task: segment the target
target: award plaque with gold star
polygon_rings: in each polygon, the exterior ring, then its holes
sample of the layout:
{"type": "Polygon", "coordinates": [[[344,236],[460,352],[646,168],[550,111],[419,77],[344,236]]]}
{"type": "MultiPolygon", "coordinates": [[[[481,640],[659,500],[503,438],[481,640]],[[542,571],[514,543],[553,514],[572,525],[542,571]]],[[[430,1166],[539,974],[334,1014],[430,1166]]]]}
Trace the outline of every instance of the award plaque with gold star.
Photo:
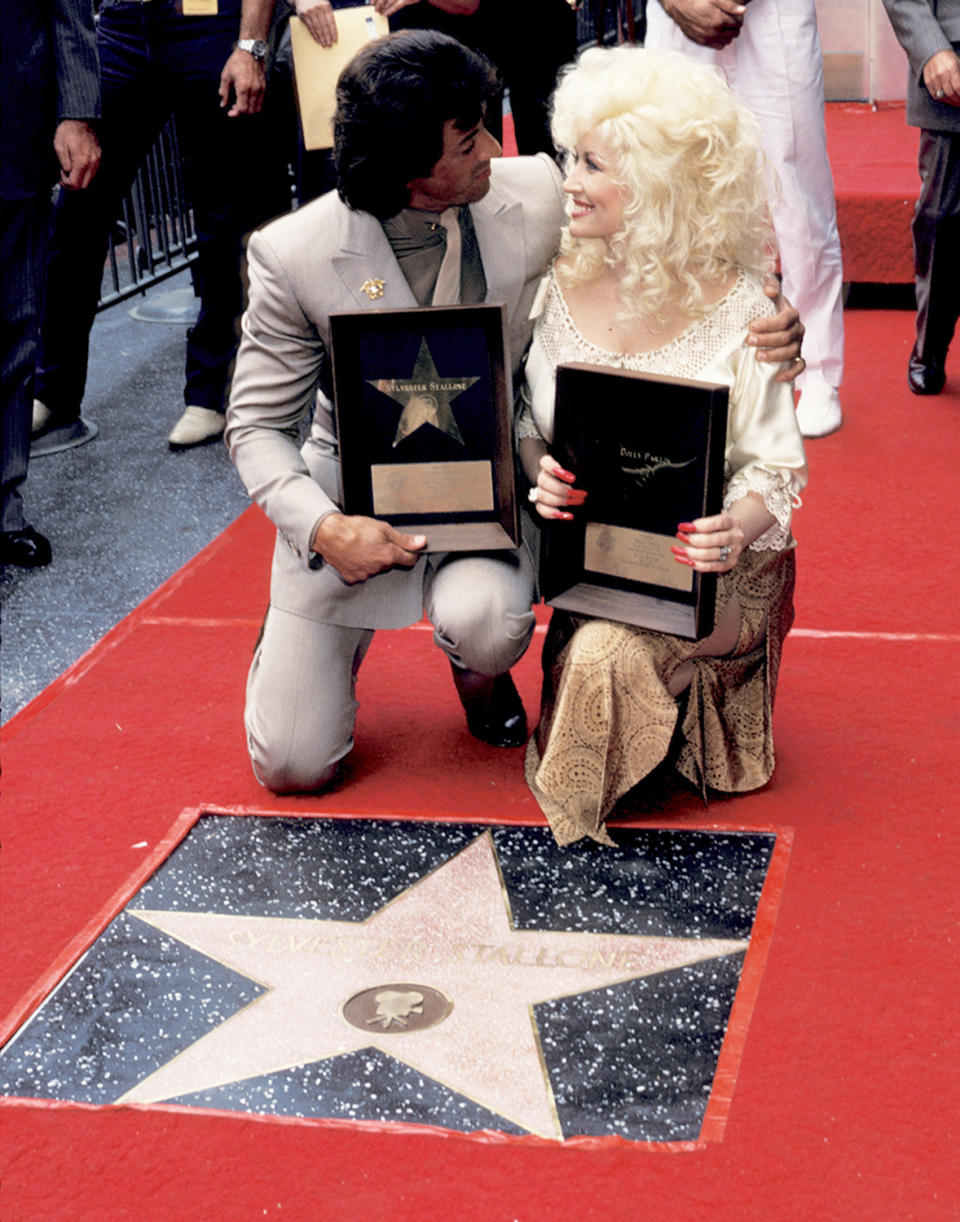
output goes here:
{"type": "Polygon", "coordinates": [[[600,851],[589,841],[560,849],[544,826],[205,811],[187,811],[160,861],[138,879],[64,975],[52,979],[48,996],[0,1049],[0,1096],[53,1099],[106,1106],[188,1107],[341,1122],[410,1124],[465,1133],[670,1143],[720,1141],[783,882],[790,841],[788,829],[620,828],[618,846],[600,851]]]}
{"type": "Polygon", "coordinates": [[[429,551],[495,550],[519,546],[519,533],[512,446],[510,382],[506,364],[505,315],[503,306],[479,305],[345,313],[331,315],[333,380],[341,463],[343,506],[346,513],[377,517],[404,531],[426,534],[429,551]]]}

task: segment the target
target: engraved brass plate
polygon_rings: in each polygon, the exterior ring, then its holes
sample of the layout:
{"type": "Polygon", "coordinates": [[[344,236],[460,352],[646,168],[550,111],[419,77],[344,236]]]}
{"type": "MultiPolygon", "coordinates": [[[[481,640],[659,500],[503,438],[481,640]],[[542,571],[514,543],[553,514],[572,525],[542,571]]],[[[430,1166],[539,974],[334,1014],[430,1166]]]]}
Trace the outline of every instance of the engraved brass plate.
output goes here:
{"type": "Polygon", "coordinates": [[[685,572],[676,562],[671,551],[674,537],[618,526],[591,522],[586,524],[584,550],[584,568],[616,578],[688,591],[693,589],[693,574],[688,568],[685,572]]]}
{"type": "Polygon", "coordinates": [[[440,513],[489,512],[494,509],[493,468],[489,461],[475,461],[372,465],[371,470],[374,514],[379,515],[399,515],[417,513],[440,513]]]}

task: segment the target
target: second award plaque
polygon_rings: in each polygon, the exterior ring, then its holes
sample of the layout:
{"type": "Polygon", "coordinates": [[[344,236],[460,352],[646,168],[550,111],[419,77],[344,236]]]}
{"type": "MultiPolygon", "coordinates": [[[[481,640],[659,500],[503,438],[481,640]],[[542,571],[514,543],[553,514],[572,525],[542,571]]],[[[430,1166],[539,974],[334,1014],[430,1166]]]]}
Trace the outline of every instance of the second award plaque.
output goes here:
{"type": "Polygon", "coordinates": [[[727,387],[582,364],[559,366],[552,456],[576,475],[577,486],[587,489],[587,500],[571,522],[548,522],[542,534],[541,583],[544,599],[554,607],[697,639],[712,631],[716,581],[674,561],[671,549],[679,522],[721,511],[728,392],[727,387]]]}
{"type": "Polygon", "coordinates": [[[331,319],[334,394],[340,450],[344,512],[381,518],[402,531],[427,535],[427,551],[474,551],[513,548],[520,544],[512,446],[510,383],[506,362],[505,313],[503,306],[481,305],[332,314],[331,319]]]}

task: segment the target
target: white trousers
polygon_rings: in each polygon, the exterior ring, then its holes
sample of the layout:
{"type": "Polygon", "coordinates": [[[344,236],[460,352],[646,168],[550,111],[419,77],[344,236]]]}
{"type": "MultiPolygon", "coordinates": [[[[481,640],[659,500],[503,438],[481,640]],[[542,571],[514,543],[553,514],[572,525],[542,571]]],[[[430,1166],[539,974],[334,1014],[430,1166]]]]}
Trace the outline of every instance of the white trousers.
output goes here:
{"type": "Polygon", "coordinates": [[[739,37],[719,51],[690,42],[655,0],[649,0],[646,47],[657,49],[675,49],[721,69],[732,89],[757,118],[765,152],[779,179],[779,186],[771,185],[774,224],[780,252],[784,294],[799,311],[806,330],[802,349],[808,367],[796,382],[800,390],[810,380],[823,378],[834,389],[841,384],[843,371],[842,265],[832,175],[826,151],[822,63],[814,0],[750,0],[739,37]]]}
{"type": "MultiPolygon", "coordinates": [[[[255,775],[262,784],[277,793],[313,791],[328,783],[336,774],[338,762],[352,750],[356,709],[355,688],[358,671],[374,635],[373,630],[322,623],[271,607],[249,671],[245,715],[248,748],[255,775]]],[[[434,627],[434,640],[456,666],[492,676],[506,672],[521,658],[531,638],[536,620],[532,608],[536,578],[526,546],[514,551],[429,557],[424,582],[424,611],[434,627]]]]}

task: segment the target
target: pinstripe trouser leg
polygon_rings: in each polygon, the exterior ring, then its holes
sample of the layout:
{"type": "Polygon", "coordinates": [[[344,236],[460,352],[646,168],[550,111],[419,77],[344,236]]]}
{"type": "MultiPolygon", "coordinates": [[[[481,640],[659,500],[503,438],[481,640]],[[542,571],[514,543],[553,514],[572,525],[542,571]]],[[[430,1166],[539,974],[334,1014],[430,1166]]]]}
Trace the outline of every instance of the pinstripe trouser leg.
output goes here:
{"type": "Polygon", "coordinates": [[[49,228],[50,201],[47,195],[15,201],[0,201],[0,409],[2,413],[2,450],[0,454],[0,532],[21,531],[25,525],[21,488],[26,478],[31,438],[32,390],[37,348],[37,317],[41,299],[45,251],[49,228]]]}

